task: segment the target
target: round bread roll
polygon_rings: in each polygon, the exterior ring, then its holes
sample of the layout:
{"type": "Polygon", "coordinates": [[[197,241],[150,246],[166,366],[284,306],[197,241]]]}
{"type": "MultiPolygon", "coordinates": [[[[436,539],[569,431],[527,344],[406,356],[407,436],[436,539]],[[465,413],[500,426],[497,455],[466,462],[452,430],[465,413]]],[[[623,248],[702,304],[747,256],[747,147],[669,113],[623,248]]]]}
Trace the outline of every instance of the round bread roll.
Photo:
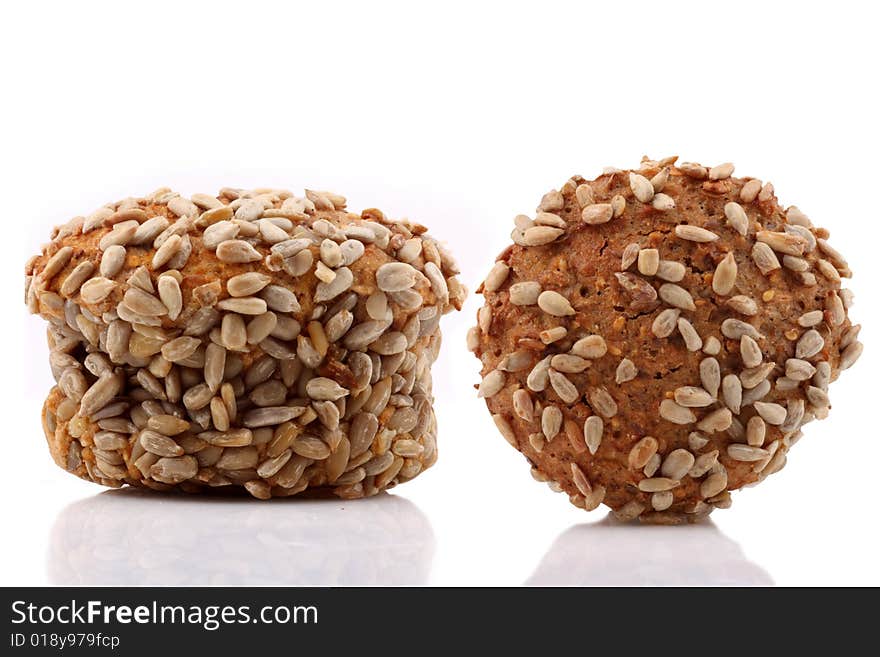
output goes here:
{"type": "Polygon", "coordinates": [[[669,158],[659,161],[643,160],[638,171],[610,170],[591,182],[577,176],[543,196],[535,217],[516,216],[512,245],[500,255],[480,289],[486,299],[467,341],[482,363],[480,391],[500,432],[531,464],[533,477],[568,495],[573,504],[591,511],[604,502],[622,519],[661,523],[692,521],[730,503],[730,491],[759,482],[782,468],[803,424],[829,414],[828,384],[857,360],[863,348],[847,314],[853,295],[840,284],[851,273],[844,258],[827,242],[828,231],[813,226],[805,214],[793,206],[784,211],[777,202],[772,185],[753,178],[734,178],[731,163],[710,168],[669,158]]]}
{"type": "Polygon", "coordinates": [[[448,252],[417,223],[389,221],[378,209],[347,213],[343,196],[308,190],[304,199],[285,191],[223,189],[217,197],[197,193],[189,199],[163,188],[148,196],[109,204],[56,229],[49,244],[26,265],[26,304],[47,320],[50,363],[56,382],[44,406],[43,425],[54,461],[73,474],[109,486],[131,485],[198,492],[217,487],[241,486],[260,500],[320,488],[344,498],[366,497],[416,476],[436,461],[436,423],[432,407],[430,368],[440,348],[439,317],[462,303],[466,292],[455,277],[458,271],[448,252]]]}

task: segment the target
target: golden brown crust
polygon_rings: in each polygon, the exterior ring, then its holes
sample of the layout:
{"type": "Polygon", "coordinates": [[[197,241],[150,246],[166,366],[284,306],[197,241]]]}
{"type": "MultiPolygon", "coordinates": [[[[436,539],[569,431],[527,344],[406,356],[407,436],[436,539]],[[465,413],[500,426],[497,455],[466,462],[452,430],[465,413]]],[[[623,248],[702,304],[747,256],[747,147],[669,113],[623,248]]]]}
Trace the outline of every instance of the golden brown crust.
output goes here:
{"type": "Polygon", "coordinates": [[[533,465],[533,476],[567,492],[574,504],[591,510],[602,501],[623,516],[654,522],[681,522],[730,504],[729,491],[762,479],[781,468],[801,425],[814,417],[825,417],[827,383],[838,376],[844,351],[846,367],[858,356],[857,329],[851,327],[840,292],[840,277],[850,274],[843,260],[823,242],[828,232],[812,227],[796,207],[783,212],[770,187],[752,179],[731,178],[726,166],[709,171],[697,166],[645,160],[638,171],[614,171],[589,182],[577,176],[543,198],[536,220],[520,216],[513,237],[516,243],[501,254],[481,291],[486,303],[470,336],[470,346],[482,361],[482,395],[502,432],[533,465]],[[762,272],[755,260],[765,265],[765,247],[751,252],[758,241],[769,241],[774,248],[779,267],[762,272]],[[816,326],[799,326],[798,319],[809,311],[819,311],[816,326]],[[560,293],[534,302],[537,284],[529,291],[522,283],[538,283],[542,292],[560,293]],[[808,331],[818,331],[822,345],[814,350],[808,331]],[[799,339],[808,354],[796,359],[799,339]],[[558,231],[534,230],[539,225],[558,227],[558,231]]]}
{"type": "Polygon", "coordinates": [[[462,305],[465,290],[454,277],[458,270],[446,251],[417,224],[388,221],[380,211],[346,212],[344,198],[325,192],[308,192],[303,199],[284,191],[223,189],[217,197],[195,194],[190,201],[164,188],[147,197],[110,204],[55,230],[52,242],[26,265],[26,304],[48,321],[52,369],[57,381],[44,406],[43,422],[52,455],[58,465],[81,477],[116,487],[124,483],[164,490],[240,485],[259,498],[324,487],[343,497],[370,495],[413,477],[436,461],[435,420],[431,405],[430,365],[439,350],[439,316],[462,305]]]}

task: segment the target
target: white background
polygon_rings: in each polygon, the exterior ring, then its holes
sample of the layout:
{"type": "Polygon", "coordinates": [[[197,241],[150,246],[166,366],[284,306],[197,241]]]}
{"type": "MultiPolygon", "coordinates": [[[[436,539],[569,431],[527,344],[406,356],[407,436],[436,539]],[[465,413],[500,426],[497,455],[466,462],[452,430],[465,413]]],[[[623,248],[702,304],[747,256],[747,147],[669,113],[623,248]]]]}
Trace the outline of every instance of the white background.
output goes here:
{"type": "Polygon", "coordinates": [[[425,583],[436,584],[607,583],[880,584],[875,506],[880,445],[877,434],[878,308],[878,133],[876,8],[870,3],[526,3],[267,3],[251,2],[17,3],[6,9],[0,49],[3,65],[2,137],[4,345],[2,468],[0,472],[4,533],[0,548],[0,583],[425,583]],[[498,435],[471,386],[478,380],[478,363],[463,345],[481,299],[470,298],[463,313],[445,318],[443,355],[434,370],[441,459],[433,469],[381,499],[364,502],[233,502],[109,493],[65,474],[50,461],[39,425],[39,408],[51,384],[42,320],[27,316],[21,298],[22,266],[55,225],[106,202],[168,185],[185,194],[228,186],[332,189],[347,195],[351,209],[379,206],[392,216],[418,219],[455,250],[468,288],[474,289],[508,240],[512,216],[533,210],[542,194],[577,172],[592,178],[606,165],[633,167],[644,153],[714,164],[733,160],[739,173],[772,181],[783,205],[796,204],[832,233],[832,241],[850,260],[866,355],[833,386],[831,418],[810,425],[783,471],[758,487],[734,494],[734,506],[699,528],[649,528],[614,525],[601,509],[588,516],[531,479],[525,461],[498,435]]]}

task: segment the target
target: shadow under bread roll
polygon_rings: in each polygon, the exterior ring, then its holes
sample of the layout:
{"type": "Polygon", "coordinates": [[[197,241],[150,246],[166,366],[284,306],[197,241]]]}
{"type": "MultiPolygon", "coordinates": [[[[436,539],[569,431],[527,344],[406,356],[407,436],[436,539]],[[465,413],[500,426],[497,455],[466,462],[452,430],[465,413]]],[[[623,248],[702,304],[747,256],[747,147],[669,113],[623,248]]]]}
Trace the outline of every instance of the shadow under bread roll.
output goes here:
{"type": "Polygon", "coordinates": [[[432,407],[430,368],[440,348],[439,317],[462,303],[466,293],[451,255],[417,223],[389,221],[381,211],[347,212],[345,198],[332,193],[307,191],[302,199],[287,191],[223,189],[217,197],[197,193],[189,199],[164,188],[148,196],[109,204],[54,230],[51,242],[26,265],[26,304],[49,322],[50,364],[57,383],[44,406],[43,425],[54,461],[73,474],[109,486],[130,485],[197,492],[214,487],[241,486],[261,500],[319,488],[345,498],[368,496],[412,478],[436,461],[436,423],[432,407]]]}

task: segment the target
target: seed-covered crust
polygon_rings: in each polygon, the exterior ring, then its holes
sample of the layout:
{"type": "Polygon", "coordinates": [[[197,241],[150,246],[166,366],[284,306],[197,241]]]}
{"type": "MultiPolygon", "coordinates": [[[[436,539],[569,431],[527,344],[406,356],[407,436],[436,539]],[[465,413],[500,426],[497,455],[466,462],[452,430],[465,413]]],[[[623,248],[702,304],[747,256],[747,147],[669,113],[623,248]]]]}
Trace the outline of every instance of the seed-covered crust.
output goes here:
{"type": "Polygon", "coordinates": [[[242,486],[256,498],[293,495],[308,489],[323,489],[345,498],[368,496],[414,477],[436,461],[436,423],[432,407],[430,368],[440,348],[439,317],[462,304],[466,292],[455,277],[459,270],[445,249],[416,223],[391,221],[375,208],[356,214],[345,211],[345,198],[332,193],[307,191],[303,199],[285,191],[223,189],[217,197],[197,193],[188,199],[163,188],[148,196],[109,204],[54,230],[51,242],[26,265],[26,304],[49,322],[50,365],[57,383],[44,405],[43,426],[54,460],[71,473],[108,486],[132,485],[195,492],[213,487],[242,486]]]}
{"type": "Polygon", "coordinates": [[[660,161],[644,160],[637,171],[610,170],[591,182],[576,176],[543,197],[535,217],[516,216],[512,245],[501,254],[480,289],[486,299],[467,341],[482,363],[480,391],[502,435],[530,461],[533,477],[568,495],[574,505],[591,510],[604,502],[621,518],[668,524],[689,521],[730,505],[730,491],[759,481],[784,467],[787,452],[800,436],[800,426],[829,412],[828,384],[859,357],[862,346],[846,312],[853,298],[840,282],[851,273],[842,256],[827,243],[828,231],[815,227],[797,207],[780,208],[771,185],[752,178],[733,178],[730,163],[711,168],[670,158],[660,161]]]}

